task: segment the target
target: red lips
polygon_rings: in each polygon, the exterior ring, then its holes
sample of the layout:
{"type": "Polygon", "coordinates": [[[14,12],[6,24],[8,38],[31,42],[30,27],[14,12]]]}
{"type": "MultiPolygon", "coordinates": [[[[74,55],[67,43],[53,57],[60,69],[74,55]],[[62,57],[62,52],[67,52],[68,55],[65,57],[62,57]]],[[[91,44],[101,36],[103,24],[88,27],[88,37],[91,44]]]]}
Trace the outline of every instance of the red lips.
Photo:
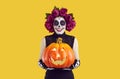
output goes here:
{"type": "Polygon", "coordinates": [[[60,32],[65,28],[60,29],[54,28],[59,32],[60,32]]]}

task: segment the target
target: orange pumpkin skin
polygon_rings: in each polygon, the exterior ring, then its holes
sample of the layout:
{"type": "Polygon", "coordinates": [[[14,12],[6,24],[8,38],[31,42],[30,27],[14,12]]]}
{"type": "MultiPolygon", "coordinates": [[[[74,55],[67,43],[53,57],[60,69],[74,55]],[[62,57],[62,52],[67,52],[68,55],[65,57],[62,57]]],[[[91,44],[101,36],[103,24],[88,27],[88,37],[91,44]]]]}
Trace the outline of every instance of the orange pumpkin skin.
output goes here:
{"type": "Polygon", "coordinates": [[[74,62],[75,58],[74,53],[72,49],[68,44],[64,43],[60,42],[62,43],[51,43],[44,51],[42,56],[42,60],[45,64],[47,67],[60,68],[67,68],[71,66],[74,62]]]}

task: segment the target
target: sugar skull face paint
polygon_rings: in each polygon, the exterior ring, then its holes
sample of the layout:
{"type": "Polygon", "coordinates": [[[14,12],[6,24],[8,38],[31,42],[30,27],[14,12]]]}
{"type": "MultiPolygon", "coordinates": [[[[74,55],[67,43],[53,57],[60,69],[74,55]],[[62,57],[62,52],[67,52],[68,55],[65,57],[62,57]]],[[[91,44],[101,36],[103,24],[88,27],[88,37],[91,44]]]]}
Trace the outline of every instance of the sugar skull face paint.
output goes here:
{"type": "Polygon", "coordinates": [[[54,19],[53,26],[54,30],[56,34],[63,34],[65,31],[66,27],[66,23],[64,18],[62,17],[57,17],[54,19]]]}

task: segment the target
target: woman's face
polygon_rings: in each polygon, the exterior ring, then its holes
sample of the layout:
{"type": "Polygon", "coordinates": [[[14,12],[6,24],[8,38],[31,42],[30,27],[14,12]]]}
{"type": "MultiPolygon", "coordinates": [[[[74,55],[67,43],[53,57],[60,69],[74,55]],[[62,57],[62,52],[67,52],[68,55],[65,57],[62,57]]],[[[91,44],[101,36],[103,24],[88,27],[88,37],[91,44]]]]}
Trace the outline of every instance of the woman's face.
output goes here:
{"type": "Polygon", "coordinates": [[[66,27],[66,23],[64,18],[62,17],[57,17],[54,19],[53,26],[54,30],[56,34],[63,34],[65,31],[66,27]]]}

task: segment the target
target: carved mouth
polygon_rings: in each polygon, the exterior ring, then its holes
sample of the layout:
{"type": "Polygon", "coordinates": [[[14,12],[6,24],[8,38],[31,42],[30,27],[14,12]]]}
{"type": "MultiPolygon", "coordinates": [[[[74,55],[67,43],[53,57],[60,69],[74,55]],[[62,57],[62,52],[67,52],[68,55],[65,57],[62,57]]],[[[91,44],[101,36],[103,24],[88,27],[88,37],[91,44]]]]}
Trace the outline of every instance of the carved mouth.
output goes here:
{"type": "Polygon", "coordinates": [[[51,56],[51,60],[54,65],[63,65],[65,63],[66,59],[65,57],[63,60],[54,60],[51,56]]]}

